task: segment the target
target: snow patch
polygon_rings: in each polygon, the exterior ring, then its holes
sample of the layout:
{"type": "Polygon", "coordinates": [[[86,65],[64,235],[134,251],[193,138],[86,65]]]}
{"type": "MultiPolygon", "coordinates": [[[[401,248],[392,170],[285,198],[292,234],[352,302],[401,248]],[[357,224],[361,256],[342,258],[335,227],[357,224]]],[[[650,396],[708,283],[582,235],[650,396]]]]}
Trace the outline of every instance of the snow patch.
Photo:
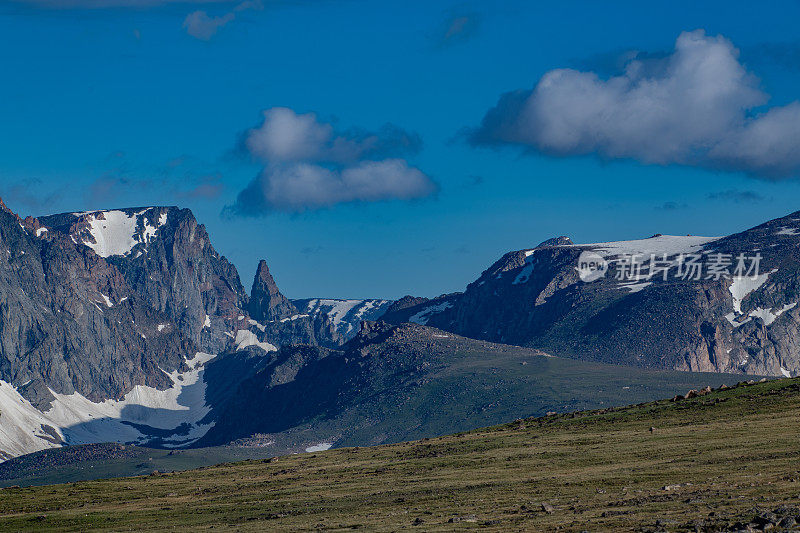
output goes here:
{"type": "MultiPolygon", "coordinates": [[[[661,235],[646,239],[580,244],[559,245],[565,248],[591,249],[605,257],[611,257],[625,255],[639,255],[648,257],[652,254],[663,256],[666,252],[668,256],[681,254],[698,253],[705,245],[720,239],[722,237],[684,236],[661,235]]],[[[533,254],[535,250],[526,250],[526,256],[533,254]]]]}
{"type": "Polygon", "coordinates": [[[339,326],[344,318],[354,307],[362,302],[362,300],[336,300],[327,299],[323,300],[317,300],[314,306],[319,305],[329,307],[331,308],[327,312],[334,326],[339,326]]]}
{"type": "Polygon", "coordinates": [[[258,322],[252,319],[249,319],[248,322],[251,326],[254,326],[263,332],[266,330],[266,326],[265,326],[258,322]]]}
{"type": "Polygon", "coordinates": [[[759,307],[749,313],[748,316],[761,319],[765,326],[772,324],[776,319],[778,317],[785,312],[795,307],[797,303],[785,304],[782,308],[774,312],[770,309],[766,309],[759,307]]]}
{"type": "Polygon", "coordinates": [[[101,293],[101,296],[108,308],[113,307],[113,304],[109,297],[104,294],[101,293]]]}
{"type": "Polygon", "coordinates": [[[305,452],[310,453],[314,452],[318,452],[327,450],[331,448],[333,444],[331,443],[324,442],[319,444],[318,444],[305,448],[305,452]]]}
{"type": "Polygon", "coordinates": [[[341,335],[347,338],[355,334],[360,323],[365,320],[376,320],[385,313],[386,309],[393,303],[389,300],[372,299],[368,300],[350,299],[313,299],[308,301],[300,307],[301,314],[296,315],[290,319],[301,318],[304,314],[313,317],[321,315],[327,315],[335,328],[341,335]]]}
{"type": "Polygon", "coordinates": [[[290,317],[284,318],[279,320],[280,323],[285,323],[285,322],[297,320],[303,318],[311,316],[308,314],[295,314],[290,317]]]}
{"type": "Polygon", "coordinates": [[[409,318],[409,322],[417,323],[425,326],[431,317],[431,315],[440,313],[453,306],[452,302],[445,302],[440,304],[429,306],[420,311],[409,318]]]}
{"type": "Polygon", "coordinates": [[[737,313],[732,312],[725,315],[724,318],[735,328],[736,328],[752,320],[752,317],[749,317],[742,321],[736,321],[737,313]]]}
{"type": "Polygon", "coordinates": [[[238,351],[250,346],[256,346],[267,352],[277,351],[277,348],[273,345],[267,342],[260,342],[256,334],[248,330],[243,329],[237,331],[235,339],[236,349],[238,351]]]}
{"type": "Polygon", "coordinates": [[[203,324],[203,328],[210,328],[211,326],[211,321],[209,315],[205,314],[205,319],[203,324]]]}
{"type": "Polygon", "coordinates": [[[785,369],[781,366],[780,369],[781,372],[784,377],[791,378],[791,372],[785,369]]]}
{"type": "Polygon", "coordinates": [[[165,430],[175,429],[182,424],[190,424],[189,434],[163,436],[162,444],[167,447],[179,447],[195,441],[208,431],[212,424],[198,424],[211,411],[205,402],[206,385],[203,380],[204,366],[216,356],[198,352],[194,358],[186,361],[189,370],[185,372],[174,371],[168,374],[174,386],[165,391],[138,384],[120,400],[108,400],[96,403],[77,393],[66,395],[50,391],[55,398],[47,412],[40,412],[19,394],[18,389],[0,379],[0,410],[3,422],[0,426],[0,451],[15,456],[61,445],[60,441],[72,445],[106,442],[118,442],[146,444],[151,438],[125,422],[144,425],[165,430]]]}
{"type": "Polygon", "coordinates": [[[155,235],[158,229],[166,223],[166,213],[162,214],[155,225],[150,224],[149,219],[145,219],[141,233],[137,232],[139,218],[148,210],[146,209],[130,215],[118,210],[84,213],[74,213],[75,216],[85,216],[93,241],[89,239],[84,240],[83,244],[93,249],[99,256],[104,257],[127,255],[139,243],[149,243],[155,235]]]}
{"type": "Polygon", "coordinates": [[[734,277],[729,290],[732,295],[733,301],[733,308],[737,314],[741,314],[741,303],[747,295],[761,287],[767,280],[770,274],[777,272],[777,268],[773,270],[753,277],[734,277]]]}
{"type": "Polygon", "coordinates": [[[774,234],[777,235],[800,235],[800,230],[799,230],[795,228],[786,227],[782,227],[774,234]]]}
{"type": "Polygon", "coordinates": [[[37,229],[35,233],[36,235],[36,237],[40,237],[45,233],[49,231],[48,228],[44,227],[41,227],[37,229]]]}

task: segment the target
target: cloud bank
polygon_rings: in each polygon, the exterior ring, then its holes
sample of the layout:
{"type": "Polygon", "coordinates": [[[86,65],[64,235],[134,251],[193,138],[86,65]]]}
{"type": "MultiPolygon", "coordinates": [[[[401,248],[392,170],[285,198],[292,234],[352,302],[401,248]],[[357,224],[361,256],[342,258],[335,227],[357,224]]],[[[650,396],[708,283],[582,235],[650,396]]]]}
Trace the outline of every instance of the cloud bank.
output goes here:
{"type": "Polygon", "coordinates": [[[627,63],[621,75],[603,79],[595,73],[566,69],[548,71],[532,90],[521,90],[502,95],[496,106],[487,112],[480,126],[470,134],[472,143],[479,145],[518,145],[545,154],[557,156],[596,155],[604,159],[632,159],[648,164],[676,164],[743,172],[755,177],[770,179],[800,177],[800,102],[763,108],[770,97],[760,89],[759,80],[740,63],[738,51],[728,39],[699,30],[680,34],[671,54],[665,57],[634,58],[627,63]]]}
{"type": "Polygon", "coordinates": [[[429,196],[437,190],[435,183],[420,170],[409,165],[403,156],[417,154],[422,144],[418,135],[407,132],[389,123],[374,133],[355,129],[337,133],[332,124],[320,121],[314,113],[298,114],[289,108],[276,107],[265,110],[263,124],[244,133],[241,148],[254,159],[264,165],[263,169],[225,210],[226,215],[239,216],[260,216],[274,211],[297,212],[322,208],[341,203],[360,201],[368,202],[394,199],[409,200],[429,196]]]}
{"type": "Polygon", "coordinates": [[[743,191],[732,189],[708,194],[707,198],[711,200],[717,200],[738,203],[757,203],[765,200],[764,196],[754,191],[747,190],[743,191]]]}

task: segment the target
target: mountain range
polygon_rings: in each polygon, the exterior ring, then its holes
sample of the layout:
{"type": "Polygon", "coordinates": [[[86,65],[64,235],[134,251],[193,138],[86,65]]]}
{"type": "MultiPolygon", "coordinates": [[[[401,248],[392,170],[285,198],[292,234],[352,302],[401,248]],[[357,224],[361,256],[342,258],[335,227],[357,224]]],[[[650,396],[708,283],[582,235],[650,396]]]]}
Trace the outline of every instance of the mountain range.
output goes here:
{"type": "Polygon", "coordinates": [[[546,241],[534,248],[507,253],[462,292],[430,299],[409,296],[396,300],[289,299],[281,293],[265,261],[261,261],[248,294],[234,266],[214,249],[207,231],[188,210],[175,207],[143,207],[21,218],[0,202],[0,460],[49,447],[100,442],[120,442],[162,447],[213,446],[230,443],[273,448],[277,453],[346,445],[378,444],[460,431],[524,416],[643,401],[706,385],[735,380],[727,373],[790,376],[800,373],[797,243],[800,238],[800,212],[740,233],[720,238],[657,235],[643,240],[577,245],[564,236],[546,241]],[[688,259],[706,269],[698,279],[685,276],[688,259]],[[646,265],[630,263],[629,257],[640,257],[646,265]]]}

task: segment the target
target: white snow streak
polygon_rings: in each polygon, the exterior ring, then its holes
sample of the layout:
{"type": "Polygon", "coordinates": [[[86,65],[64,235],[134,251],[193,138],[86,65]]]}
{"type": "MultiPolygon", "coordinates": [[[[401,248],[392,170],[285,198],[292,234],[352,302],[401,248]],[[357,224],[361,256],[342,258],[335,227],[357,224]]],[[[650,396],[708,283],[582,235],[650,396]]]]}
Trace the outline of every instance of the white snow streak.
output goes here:
{"type": "Polygon", "coordinates": [[[777,271],[777,269],[752,277],[734,277],[729,289],[733,299],[733,308],[737,314],[741,314],[741,304],[746,296],[760,287],[766,282],[769,275],[777,271]]]}

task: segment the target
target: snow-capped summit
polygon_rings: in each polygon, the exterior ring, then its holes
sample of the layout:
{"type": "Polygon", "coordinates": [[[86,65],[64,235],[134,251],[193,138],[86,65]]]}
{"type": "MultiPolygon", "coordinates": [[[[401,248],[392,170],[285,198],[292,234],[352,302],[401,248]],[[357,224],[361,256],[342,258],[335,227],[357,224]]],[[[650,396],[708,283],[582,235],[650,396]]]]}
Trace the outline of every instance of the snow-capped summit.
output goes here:
{"type": "Polygon", "coordinates": [[[389,300],[373,299],[306,299],[292,301],[301,313],[315,317],[327,315],[337,332],[341,335],[343,339],[348,340],[356,335],[362,322],[366,320],[371,321],[379,319],[387,310],[393,302],[389,300]]]}
{"type": "Polygon", "coordinates": [[[396,304],[383,318],[390,322],[416,321],[468,337],[532,347],[577,358],[639,366],[713,372],[743,372],[776,376],[800,373],[800,292],[798,288],[800,211],[727,237],[655,235],[645,239],[576,244],[566,237],[551,238],[536,247],[509,252],[483,272],[463,293],[444,295],[432,300],[408,301],[409,305],[396,304]]]}
{"type": "Polygon", "coordinates": [[[75,242],[91,247],[100,257],[123,256],[130,255],[137,245],[147,245],[155,236],[159,229],[167,223],[170,211],[178,211],[173,207],[149,207],[79,212],[43,217],[48,226],[53,226],[68,233],[75,242]]]}

